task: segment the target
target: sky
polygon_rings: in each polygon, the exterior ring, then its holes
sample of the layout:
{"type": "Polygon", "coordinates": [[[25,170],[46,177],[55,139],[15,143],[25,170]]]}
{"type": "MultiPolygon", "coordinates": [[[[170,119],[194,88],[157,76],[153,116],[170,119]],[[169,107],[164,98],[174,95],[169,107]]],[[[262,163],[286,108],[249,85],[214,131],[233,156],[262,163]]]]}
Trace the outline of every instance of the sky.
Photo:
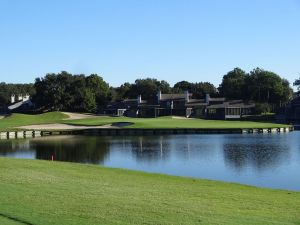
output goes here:
{"type": "Polygon", "coordinates": [[[239,67],[248,72],[257,67],[272,71],[291,82],[300,77],[300,0],[253,0],[249,1],[231,0],[97,0],[0,0],[0,82],[15,83],[25,83],[34,82],[35,78],[42,77],[47,73],[57,73],[61,71],[66,71],[76,74],[82,73],[87,74],[96,73],[103,77],[111,86],[118,86],[125,82],[133,82],[137,79],[150,77],[168,81],[172,85],[179,81],[186,80],[192,82],[211,82],[217,86],[221,83],[223,75],[234,68],[239,67]]]}

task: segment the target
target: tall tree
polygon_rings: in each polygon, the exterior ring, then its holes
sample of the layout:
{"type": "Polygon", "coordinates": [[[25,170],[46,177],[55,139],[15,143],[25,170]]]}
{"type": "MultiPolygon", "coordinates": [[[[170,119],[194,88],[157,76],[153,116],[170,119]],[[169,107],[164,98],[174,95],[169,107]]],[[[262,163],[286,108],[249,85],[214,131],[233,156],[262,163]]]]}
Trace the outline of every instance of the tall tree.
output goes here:
{"type": "Polygon", "coordinates": [[[187,81],[181,81],[179,82],[178,82],[174,85],[173,90],[176,93],[183,93],[184,91],[188,91],[191,93],[193,93],[193,97],[196,98],[202,98],[207,94],[213,95],[213,96],[217,94],[217,90],[215,86],[212,84],[208,82],[191,83],[187,81]]]}
{"type": "Polygon", "coordinates": [[[163,92],[164,93],[171,93],[171,88],[168,82],[164,81],[165,80],[160,81],[156,79],[151,78],[148,78],[144,79],[137,79],[134,84],[130,84],[126,83],[122,85],[118,88],[115,90],[120,91],[119,96],[123,95],[124,98],[137,98],[138,95],[142,95],[142,98],[147,100],[150,102],[154,102],[156,99],[156,95],[159,90],[163,92]],[[123,92],[124,94],[121,93],[123,92]]]}
{"type": "Polygon", "coordinates": [[[297,78],[293,84],[295,86],[296,86],[298,91],[300,91],[300,77],[298,80],[297,78]]]}
{"type": "Polygon", "coordinates": [[[187,91],[191,92],[192,90],[192,86],[193,84],[187,81],[179,81],[181,82],[177,82],[173,87],[173,91],[176,93],[181,93],[185,91],[187,91]]]}
{"type": "Polygon", "coordinates": [[[33,99],[36,104],[40,109],[51,110],[81,111],[95,112],[97,108],[103,107],[108,100],[109,94],[109,87],[107,83],[101,77],[96,74],[93,74],[87,77],[83,74],[77,75],[73,75],[64,71],[60,73],[56,74],[48,74],[42,78],[37,78],[35,84],[36,93],[33,99]]]}
{"type": "Polygon", "coordinates": [[[90,76],[86,77],[86,87],[93,91],[95,95],[95,99],[98,106],[98,107],[102,107],[106,104],[109,99],[109,85],[103,79],[103,78],[96,74],[91,74],[90,76]]]}
{"type": "Polygon", "coordinates": [[[252,70],[246,80],[247,90],[247,98],[250,100],[254,100],[258,102],[264,102],[268,103],[279,104],[284,103],[289,101],[292,95],[292,90],[289,85],[289,82],[273,72],[264,70],[259,68],[255,68],[257,69],[252,70]]]}
{"type": "Polygon", "coordinates": [[[223,96],[229,99],[243,99],[246,97],[245,94],[244,87],[245,89],[246,72],[243,70],[237,67],[230,71],[225,75],[223,77],[222,82],[218,88],[221,96],[223,96]]]}
{"type": "Polygon", "coordinates": [[[197,83],[192,83],[192,86],[191,93],[193,93],[193,97],[196,98],[202,98],[206,95],[204,94],[209,94],[213,96],[217,95],[217,88],[212,84],[208,82],[201,82],[197,83]]]}
{"type": "Polygon", "coordinates": [[[119,87],[113,89],[115,92],[113,99],[115,101],[120,101],[124,99],[124,98],[128,98],[130,95],[130,93],[132,86],[133,85],[127,82],[123,84],[119,87]]]}

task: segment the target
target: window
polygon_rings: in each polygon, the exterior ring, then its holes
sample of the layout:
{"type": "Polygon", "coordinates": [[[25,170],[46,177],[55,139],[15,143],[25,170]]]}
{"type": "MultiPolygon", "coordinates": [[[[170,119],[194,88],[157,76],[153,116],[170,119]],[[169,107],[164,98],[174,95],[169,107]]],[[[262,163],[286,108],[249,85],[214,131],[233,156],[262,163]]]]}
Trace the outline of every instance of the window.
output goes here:
{"type": "Polygon", "coordinates": [[[226,115],[240,115],[241,113],[241,109],[239,108],[227,108],[225,109],[226,115]]]}
{"type": "Polygon", "coordinates": [[[208,109],[208,113],[211,114],[216,114],[216,109],[214,108],[210,108],[212,109],[208,109]]]}

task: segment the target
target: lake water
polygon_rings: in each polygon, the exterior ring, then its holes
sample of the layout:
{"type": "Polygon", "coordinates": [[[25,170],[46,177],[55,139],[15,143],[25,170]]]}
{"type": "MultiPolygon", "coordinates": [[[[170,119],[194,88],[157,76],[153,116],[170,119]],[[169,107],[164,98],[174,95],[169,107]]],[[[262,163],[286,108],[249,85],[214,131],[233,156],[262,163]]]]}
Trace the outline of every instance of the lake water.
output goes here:
{"type": "Polygon", "coordinates": [[[294,190],[300,190],[300,130],[291,133],[271,134],[240,134],[186,135],[140,136],[54,136],[31,139],[5,140],[0,140],[0,156],[20,158],[42,159],[50,160],[53,154],[54,160],[96,164],[112,167],[123,168],[159,173],[226,181],[258,186],[294,190]]]}

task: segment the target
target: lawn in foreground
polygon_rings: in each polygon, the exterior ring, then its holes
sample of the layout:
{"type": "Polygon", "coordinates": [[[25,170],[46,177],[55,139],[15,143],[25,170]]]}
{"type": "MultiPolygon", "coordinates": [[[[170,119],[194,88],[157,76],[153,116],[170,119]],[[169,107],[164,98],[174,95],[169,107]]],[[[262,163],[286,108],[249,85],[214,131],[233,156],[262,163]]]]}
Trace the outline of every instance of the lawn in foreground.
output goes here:
{"type": "Polygon", "coordinates": [[[246,128],[267,128],[284,127],[288,127],[288,125],[271,123],[262,122],[242,121],[235,121],[213,120],[196,119],[176,118],[169,117],[147,118],[137,118],[119,117],[115,117],[99,116],[99,118],[95,118],[78,120],[69,120],[65,123],[73,125],[83,125],[92,126],[110,124],[120,122],[130,122],[134,124],[126,127],[127,128],[145,128],[143,129],[152,128],[152,129],[159,128],[192,128],[215,129],[223,129],[246,128]]]}
{"type": "Polygon", "coordinates": [[[0,222],[10,221],[12,225],[16,223],[7,217],[14,218],[28,224],[106,224],[110,225],[119,224],[169,224],[263,224],[300,224],[300,192],[273,190],[220,182],[153,174],[116,169],[105,168],[98,166],[57,162],[0,158],[0,222]]]}

